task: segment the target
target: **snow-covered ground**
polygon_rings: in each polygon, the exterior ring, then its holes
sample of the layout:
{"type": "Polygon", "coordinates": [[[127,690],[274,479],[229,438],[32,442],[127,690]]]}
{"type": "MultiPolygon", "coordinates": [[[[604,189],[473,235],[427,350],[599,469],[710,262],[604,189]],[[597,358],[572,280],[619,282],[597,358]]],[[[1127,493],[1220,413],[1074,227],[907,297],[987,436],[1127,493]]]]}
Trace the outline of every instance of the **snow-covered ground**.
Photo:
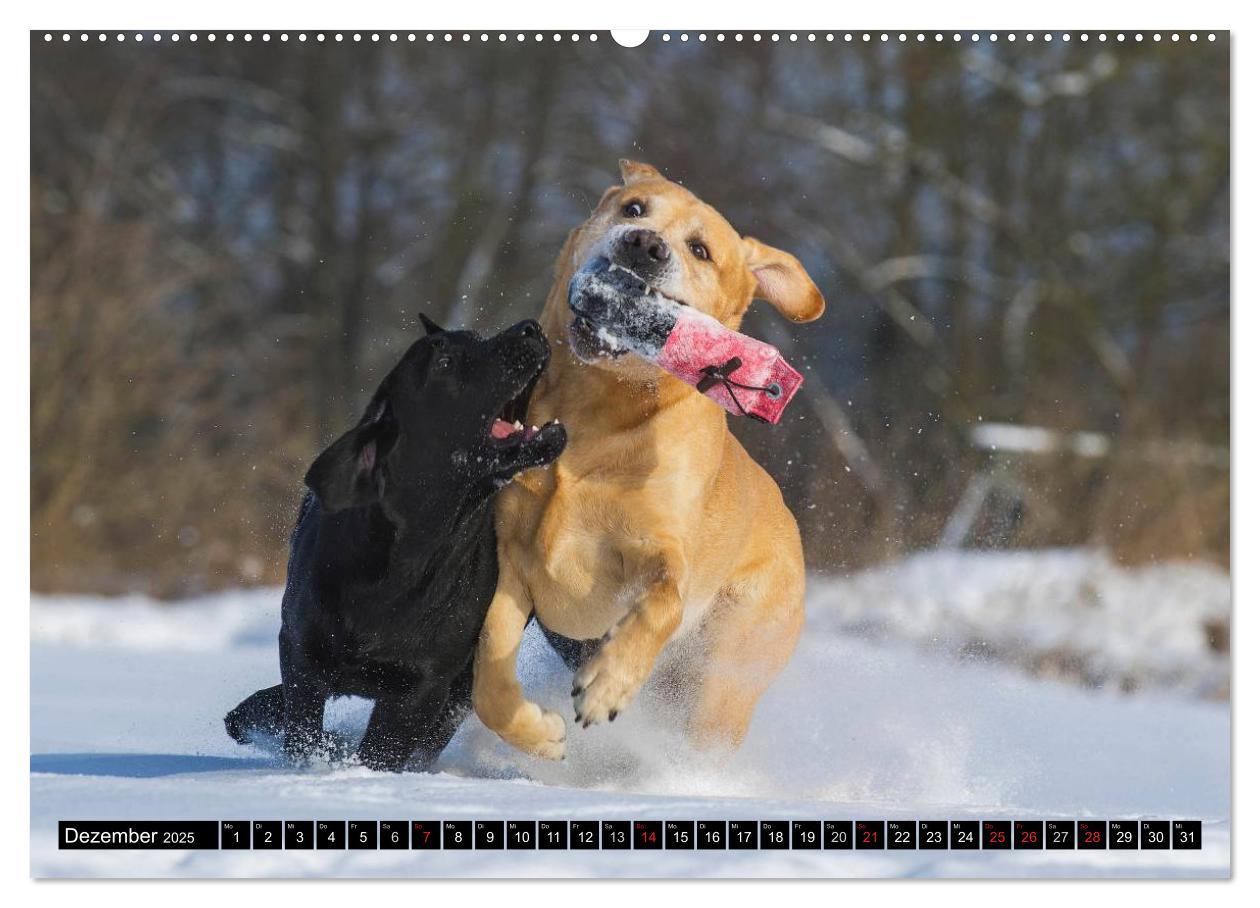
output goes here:
{"type": "MultiPolygon", "coordinates": [[[[1083,553],[930,554],[843,580],[814,579],[809,622],[794,660],[761,703],[744,749],[724,766],[707,765],[681,744],[665,707],[647,694],[613,725],[570,731],[568,760],[559,765],[518,756],[470,718],[432,774],[383,775],[352,766],[288,767],[263,750],[238,747],[222,731],[221,716],[252,690],[275,683],[279,590],[239,591],[163,607],[148,601],[36,596],[32,600],[31,806],[32,874],[40,876],[1222,876],[1229,873],[1229,708],[1211,695],[1228,679],[1228,661],[1204,646],[1194,629],[1230,606],[1228,576],[1207,568],[1122,570],[1083,553]],[[1203,818],[1205,847],[1201,852],[60,852],[54,843],[58,819],[704,819],[778,819],[1203,818]],[[1079,675],[1106,688],[1115,678],[1139,689],[1131,695],[1043,678],[1037,647],[1070,651],[1092,669],[1079,675]]],[[[532,631],[520,660],[527,691],[564,715],[569,685],[564,667],[532,631]]],[[[345,699],[330,709],[330,724],[350,736],[361,730],[369,704],[345,699]]]]}
{"type": "Polygon", "coordinates": [[[1222,636],[1227,644],[1231,601],[1230,577],[1208,564],[1167,563],[1135,568],[1120,568],[1099,550],[1050,550],[1013,552],[931,551],[841,580],[820,580],[811,587],[812,615],[827,628],[867,638],[909,640],[930,651],[1014,665],[1038,676],[1066,679],[1101,688],[1123,690],[1160,688],[1196,696],[1221,698],[1228,695],[1230,666],[1227,648],[1218,645],[1222,636]]]}

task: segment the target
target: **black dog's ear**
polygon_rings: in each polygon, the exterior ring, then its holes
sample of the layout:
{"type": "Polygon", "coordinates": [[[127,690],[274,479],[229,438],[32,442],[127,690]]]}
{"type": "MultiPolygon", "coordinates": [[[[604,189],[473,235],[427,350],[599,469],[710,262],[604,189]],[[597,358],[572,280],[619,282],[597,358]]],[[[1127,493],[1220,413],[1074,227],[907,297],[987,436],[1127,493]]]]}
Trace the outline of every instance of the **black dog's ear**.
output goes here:
{"type": "Polygon", "coordinates": [[[425,331],[426,336],[436,334],[444,333],[446,330],[439,325],[424,313],[421,312],[417,315],[425,331]]]}
{"type": "Polygon", "coordinates": [[[379,450],[382,434],[378,423],[366,421],[345,434],[317,457],[305,475],[305,483],[317,496],[323,509],[330,513],[371,504],[379,498],[379,462],[385,451],[379,450]]]}

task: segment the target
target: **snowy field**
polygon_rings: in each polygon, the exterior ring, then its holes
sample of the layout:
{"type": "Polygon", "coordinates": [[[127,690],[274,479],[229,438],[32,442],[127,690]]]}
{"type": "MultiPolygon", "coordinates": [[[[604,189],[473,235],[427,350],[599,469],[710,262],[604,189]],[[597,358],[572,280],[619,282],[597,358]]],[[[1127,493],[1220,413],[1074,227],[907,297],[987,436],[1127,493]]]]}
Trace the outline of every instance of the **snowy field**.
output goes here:
{"type": "MultiPolygon", "coordinates": [[[[1228,681],[1228,660],[1207,645],[1202,625],[1229,616],[1229,577],[1208,567],[1166,567],[1126,572],[1087,552],[928,555],[847,578],[812,581],[807,629],[791,665],[762,701],[744,749],[724,766],[707,765],[685,749],[649,692],[613,726],[570,731],[568,759],[558,766],[517,755],[470,718],[432,774],[386,775],[351,766],[289,768],[262,749],[237,747],[223,732],[221,716],[245,695],[276,682],[279,590],[231,592],[164,607],[142,599],[113,600],[37,596],[32,599],[31,805],[32,873],[37,876],[838,876],[842,877],[1117,876],[1219,877],[1229,874],[1229,708],[1220,696],[1228,681]],[[129,852],[58,852],[55,842],[58,819],[885,819],[1091,818],[1204,819],[1205,848],[1199,852],[129,852]]],[[[565,715],[569,679],[558,660],[532,632],[522,653],[522,672],[531,695],[565,715]]],[[[369,704],[344,699],[331,707],[329,723],[349,737],[361,731],[369,704]]]]}

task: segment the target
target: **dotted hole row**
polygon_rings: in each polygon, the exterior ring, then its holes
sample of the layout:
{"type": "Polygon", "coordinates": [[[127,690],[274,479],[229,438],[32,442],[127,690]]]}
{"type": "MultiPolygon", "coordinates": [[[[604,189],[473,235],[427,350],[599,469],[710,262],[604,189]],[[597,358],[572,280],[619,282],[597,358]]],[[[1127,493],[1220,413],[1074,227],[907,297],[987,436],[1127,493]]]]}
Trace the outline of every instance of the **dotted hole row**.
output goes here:
{"type": "MultiPolygon", "coordinates": [[[[1141,42],[1147,39],[1158,43],[1166,39],[1176,43],[1182,39],[1182,33],[1131,33],[1081,33],[1074,35],[1070,33],[964,33],[861,33],[786,34],[736,33],[729,37],[736,42],[750,41],[759,42],[766,38],[775,43],[786,37],[789,42],[806,41],[917,42],[952,40],[956,42],[1016,42],[1022,37],[1025,42],[1062,40],[1088,42],[1092,39],[1100,42],[1129,40],[1141,42]]],[[[501,42],[545,41],[562,42],[566,36],[559,33],[497,33],[392,33],[312,33],[280,34],[262,33],[257,36],[263,43],[274,39],[284,42],[294,39],[301,42],[312,39],[320,43],[330,38],[336,42],[388,41],[463,42],[488,42],[494,38],[501,42]]],[[[158,44],[164,40],[163,33],[136,33],[130,36],[136,42],[152,41],[158,44]]],[[[689,42],[693,36],[688,33],[675,34],[666,32],[656,36],[662,42],[678,41],[689,42]]],[[[201,37],[196,33],[169,33],[164,39],[174,42],[185,40],[195,43],[201,37]]],[[[253,33],[224,33],[222,38],[230,43],[239,38],[247,43],[256,39],[253,33]]],[[[585,37],[592,42],[599,40],[597,34],[568,33],[571,42],[579,42],[585,37]]],[[[711,39],[708,33],[698,33],[693,37],[701,43],[711,39]]],[[[123,32],[112,35],[117,42],[127,41],[129,36],[123,32]]],[[[717,33],[711,37],[722,43],[729,38],[725,33],[717,33]]],[[[93,36],[87,33],[78,33],[77,37],[82,42],[90,41],[93,36]]],[[[203,35],[208,42],[214,42],[220,37],[213,32],[203,35]]],[[[1189,33],[1185,35],[1191,43],[1200,40],[1199,33],[1189,33]]],[[[60,41],[70,42],[74,36],[69,32],[60,34],[60,41]]],[[[101,42],[109,41],[111,35],[100,33],[94,36],[101,42]]],[[[45,43],[56,40],[54,33],[44,33],[45,43]]],[[[1216,33],[1207,33],[1206,40],[1216,41],[1216,33]]]]}

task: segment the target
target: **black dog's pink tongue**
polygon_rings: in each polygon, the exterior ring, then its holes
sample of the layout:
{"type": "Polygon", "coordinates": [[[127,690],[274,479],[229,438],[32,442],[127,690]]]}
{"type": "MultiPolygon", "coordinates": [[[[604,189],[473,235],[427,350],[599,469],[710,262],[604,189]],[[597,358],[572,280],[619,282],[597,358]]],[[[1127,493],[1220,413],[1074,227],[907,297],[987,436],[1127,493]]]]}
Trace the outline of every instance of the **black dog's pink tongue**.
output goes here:
{"type": "Polygon", "coordinates": [[[523,426],[519,423],[510,423],[500,418],[496,418],[491,427],[491,437],[497,440],[503,440],[519,435],[523,441],[528,441],[535,437],[540,430],[535,426],[523,426]]]}

